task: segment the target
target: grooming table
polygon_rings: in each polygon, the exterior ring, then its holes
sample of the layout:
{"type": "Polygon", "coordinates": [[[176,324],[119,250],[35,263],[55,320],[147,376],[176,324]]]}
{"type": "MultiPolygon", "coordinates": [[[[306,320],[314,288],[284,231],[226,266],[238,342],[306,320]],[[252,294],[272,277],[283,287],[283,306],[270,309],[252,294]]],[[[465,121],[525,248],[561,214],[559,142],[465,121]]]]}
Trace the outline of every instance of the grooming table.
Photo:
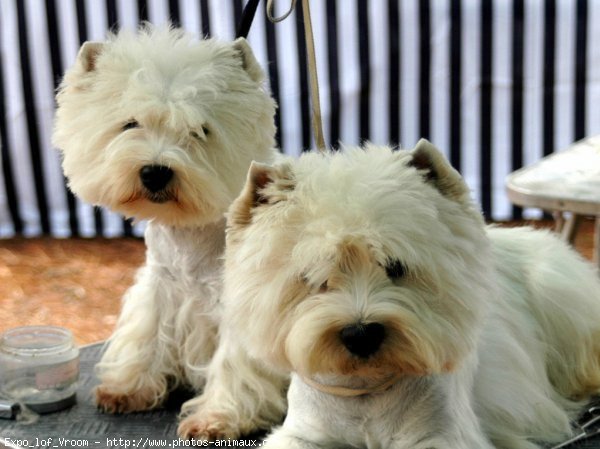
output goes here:
{"type": "MultiPolygon", "coordinates": [[[[94,449],[123,448],[142,448],[157,447],[162,448],[195,447],[176,437],[177,416],[181,403],[191,396],[187,392],[177,392],[171,396],[164,409],[148,412],[119,415],[103,414],[96,409],[91,390],[98,382],[93,373],[93,368],[99,359],[102,351],[102,344],[95,344],[82,348],[80,358],[80,381],[77,395],[78,403],[70,409],[60,412],[40,416],[37,422],[30,424],[24,424],[20,422],[0,419],[0,449],[26,447],[39,449],[46,448],[63,448],[85,447],[94,449]],[[15,445],[14,440],[27,440],[27,444],[15,445]]],[[[569,449],[600,449],[600,435],[570,446],[569,449]]],[[[248,447],[257,447],[263,441],[260,435],[250,437],[242,442],[248,447]],[[256,440],[256,444],[252,445],[252,440],[256,440]]],[[[219,447],[214,444],[205,447],[219,447]]]]}
{"type": "MultiPolygon", "coordinates": [[[[213,445],[203,446],[198,442],[195,446],[177,437],[177,417],[181,404],[192,395],[188,392],[180,391],[173,392],[162,410],[121,415],[113,415],[101,413],[96,409],[92,392],[92,388],[97,385],[98,381],[94,374],[94,366],[100,358],[102,351],[102,343],[82,347],[80,354],[80,379],[77,394],[77,404],[71,408],[64,411],[40,416],[37,422],[29,425],[15,421],[0,419],[0,449],[7,447],[52,448],[64,448],[85,447],[95,449],[136,448],[216,447],[213,445]],[[27,439],[29,445],[11,446],[5,442],[27,439]]],[[[262,443],[262,438],[251,437],[244,442],[250,445],[251,439],[257,439],[257,444],[262,443]]],[[[244,447],[256,447],[255,444],[244,447]]]]}
{"type": "Polygon", "coordinates": [[[594,261],[600,269],[600,135],[576,142],[564,151],[552,154],[529,166],[518,170],[509,175],[506,182],[508,196],[511,202],[520,206],[538,208],[553,212],[556,222],[556,229],[566,241],[573,243],[581,216],[595,216],[595,226],[594,261]],[[564,213],[570,213],[568,218],[564,219],[564,213]]]}

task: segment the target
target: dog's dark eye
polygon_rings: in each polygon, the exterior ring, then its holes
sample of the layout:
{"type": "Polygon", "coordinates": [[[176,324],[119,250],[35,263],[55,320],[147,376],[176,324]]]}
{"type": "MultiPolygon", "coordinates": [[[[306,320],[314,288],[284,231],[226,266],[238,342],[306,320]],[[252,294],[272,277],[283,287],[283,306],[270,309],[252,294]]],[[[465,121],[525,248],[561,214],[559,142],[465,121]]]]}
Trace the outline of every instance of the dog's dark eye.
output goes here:
{"type": "Polygon", "coordinates": [[[394,260],[389,260],[385,266],[385,270],[387,275],[391,280],[395,280],[402,279],[407,273],[407,269],[405,265],[401,262],[396,259],[394,260]]]}
{"type": "Polygon", "coordinates": [[[327,292],[329,288],[328,285],[328,281],[326,281],[322,283],[319,288],[319,293],[323,293],[327,292]]]}
{"type": "Polygon", "coordinates": [[[209,130],[206,126],[202,126],[201,128],[202,130],[202,134],[201,134],[196,131],[191,131],[190,134],[191,137],[197,140],[203,141],[207,138],[209,134],[209,130]]]}
{"type": "Polygon", "coordinates": [[[140,127],[139,123],[135,120],[131,120],[123,125],[122,127],[122,131],[126,131],[131,129],[138,128],[140,127]]]}
{"type": "MultiPolygon", "coordinates": [[[[303,275],[300,276],[300,281],[308,286],[311,290],[315,289],[316,286],[309,280],[307,276],[303,274],[303,275]]],[[[329,289],[328,282],[326,279],[318,288],[318,293],[324,293],[328,291],[329,289]]]]}

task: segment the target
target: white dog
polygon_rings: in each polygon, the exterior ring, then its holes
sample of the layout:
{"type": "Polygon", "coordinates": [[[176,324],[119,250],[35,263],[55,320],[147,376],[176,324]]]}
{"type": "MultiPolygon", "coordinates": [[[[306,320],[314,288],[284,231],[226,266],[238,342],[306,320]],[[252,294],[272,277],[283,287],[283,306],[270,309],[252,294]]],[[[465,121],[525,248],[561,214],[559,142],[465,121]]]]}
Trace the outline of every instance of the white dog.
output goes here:
{"type": "Polygon", "coordinates": [[[104,206],[130,217],[149,220],[145,236],[147,248],[146,263],[139,271],[136,282],[126,293],[117,327],[97,368],[101,383],[96,392],[98,406],[108,412],[128,412],[149,409],[161,404],[170,390],[181,383],[200,391],[205,381],[205,367],[216,346],[218,318],[215,308],[221,292],[221,258],[224,247],[224,213],[242,188],[251,160],[270,162],[274,157],[274,103],[263,86],[264,75],[245,39],[227,43],[210,40],[196,41],[182,31],[148,26],[138,33],[122,32],[103,43],[85,43],[80,50],[76,63],[66,74],[58,95],[54,142],[62,150],[64,172],[74,193],[87,202],[104,206]]]}
{"type": "MultiPolygon", "coordinates": [[[[273,166],[252,164],[244,190],[229,210],[225,267],[223,332],[242,345],[237,351],[265,364],[264,371],[294,371],[288,396],[289,410],[284,424],[266,440],[268,449],[380,448],[385,449],[533,449],[543,442],[556,442],[570,434],[570,420],[600,386],[600,282],[591,266],[550,233],[528,229],[486,228],[462,178],[430,143],[422,140],[414,150],[394,152],[386,147],[351,148],[341,153],[303,155],[298,162],[286,162],[273,166]]],[[[230,371],[244,370],[234,364],[230,371]]]]}

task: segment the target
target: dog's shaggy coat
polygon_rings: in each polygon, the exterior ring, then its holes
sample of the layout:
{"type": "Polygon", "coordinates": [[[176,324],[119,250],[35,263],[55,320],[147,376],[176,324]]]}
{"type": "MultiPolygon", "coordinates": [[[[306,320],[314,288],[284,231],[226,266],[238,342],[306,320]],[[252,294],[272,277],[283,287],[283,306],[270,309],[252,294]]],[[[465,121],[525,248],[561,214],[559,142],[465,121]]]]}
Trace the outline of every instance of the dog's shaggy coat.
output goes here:
{"type": "MultiPolygon", "coordinates": [[[[253,164],[245,189],[229,209],[223,302],[229,353],[246,354],[222,364],[223,372],[252,371],[243,367],[262,363],[273,371],[294,371],[288,396],[289,408],[285,423],[266,440],[268,449],[331,449],[339,447],[401,449],[535,449],[542,442],[556,442],[570,434],[570,420],[600,386],[600,282],[593,268],[564,243],[546,231],[486,227],[464,181],[431,144],[422,140],[414,150],[393,152],[390,148],[370,145],[325,155],[311,154],[273,166],[253,164]]],[[[252,391],[253,379],[229,378],[241,404],[261,400],[263,390],[252,391]]]]}
{"type": "MultiPolygon", "coordinates": [[[[274,157],[274,103],[263,86],[263,73],[244,38],[228,43],[211,40],[197,41],[181,30],[147,26],[136,33],[123,31],[101,43],[87,42],[81,47],[76,63],[66,73],[57,96],[58,105],[53,140],[62,153],[64,173],[73,192],[87,202],[108,207],[129,217],[149,220],[145,236],[147,251],[145,264],[139,271],[135,284],[126,293],[117,327],[97,368],[101,383],[96,392],[98,406],[108,412],[128,412],[153,408],[161,404],[171,389],[182,383],[200,392],[205,382],[205,367],[215,350],[219,317],[216,309],[221,290],[221,258],[224,247],[224,213],[242,188],[251,160],[272,161],[274,157]]],[[[184,409],[191,413],[195,408],[188,404],[184,409]]],[[[184,425],[180,433],[189,436],[184,425]]]]}

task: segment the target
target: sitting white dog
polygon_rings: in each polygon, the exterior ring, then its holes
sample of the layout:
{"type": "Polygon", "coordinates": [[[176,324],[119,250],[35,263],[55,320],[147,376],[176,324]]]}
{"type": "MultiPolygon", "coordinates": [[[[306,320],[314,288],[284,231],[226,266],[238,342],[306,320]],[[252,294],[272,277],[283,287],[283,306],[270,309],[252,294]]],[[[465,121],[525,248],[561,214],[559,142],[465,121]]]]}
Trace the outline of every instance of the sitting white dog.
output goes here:
{"type": "MultiPolygon", "coordinates": [[[[137,33],[124,31],[102,43],[84,43],[73,67],[67,71],[57,96],[58,105],[53,141],[62,152],[64,172],[74,193],[87,202],[104,206],[130,217],[149,220],[145,236],[147,248],[145,265],[139,271],[136,282],[125,295],[117,327],[97,368],[101,383],[96,392],[98,406],[108,412],[122,413],[149,409],[160,405],[172,388],[183,383],[200,393],[205,381],[205,368],[217,345],[218,314],[215,309],[221,292],[221,258],[224,248],[224,213],[243,186],[251,160],[270,162],[275,156],[274,102],[263,86],[264,75],[244,38],[231,43],[208,40],[196,41],[182,30],[148,27],[137,33]]],[[[278,398],[280,418],[286,403],[278,398]]]]}
{"type": "Polygon", "coordinates": [[[283,426],[267,438],[266,449],[380,448],[385,449],[533,449],[543,442],[556,442],[570,434],[570,420],[600,386],[600,283],[592,266],[550,233],[528,229],[486,228],[462,178],[432,145],[422,140],[414,150],[393,152],[389,147],[350,148],[340,153],[302,155],[301,159],[272,166],[252,164],[244,190],[229,210],[224,287],[224,332],[234,336],[229,341],[243,344],[239,351],[275,370],[294,372],[288,396],[289,410],[283,426]]]}

